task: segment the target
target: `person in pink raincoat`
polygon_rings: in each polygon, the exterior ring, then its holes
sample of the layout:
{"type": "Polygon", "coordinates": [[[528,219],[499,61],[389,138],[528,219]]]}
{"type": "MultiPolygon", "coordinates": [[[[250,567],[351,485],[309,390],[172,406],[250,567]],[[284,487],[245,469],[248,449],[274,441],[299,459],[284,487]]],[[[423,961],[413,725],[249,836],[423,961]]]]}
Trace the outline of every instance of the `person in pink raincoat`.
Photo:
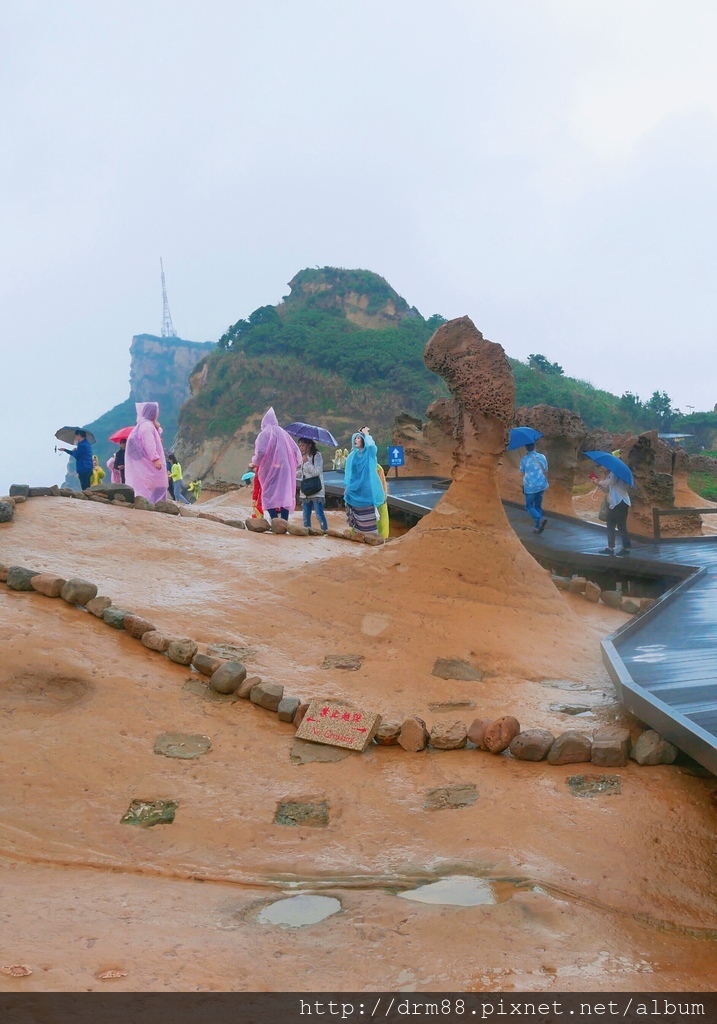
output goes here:
{"type": "Polygon", "coordinates": [[[119,470],[115,468],[115,456],[113,455],[106,463],[107,467],[110,471],[111,475],[111,483],[115,484],[123,483],[121,474],[119,470]]]}
{"type": "Polygon", "coordinates": [[[139,495],[154,503],[167,497],[167,475],[165,454],[163,450],[158,422],[159,405],[155,402],[136,403],[137,423],[128,438],[125,455],[125,482],[134,489],[135,495],[139,495]]]}
{"type": "Polygon", "coordinates": [[[288,520],[290,510],[294,509],[296,502],[296,473],[302,462],[302,456],[297,444],[294,440],[279,424],[273,408],[269,409],[262,419],[261,430],[256,440],[252,464],[256,468],[261,490],[263,508],[267,511],[273,522],[278,517],[284,521],[288,520]]]}

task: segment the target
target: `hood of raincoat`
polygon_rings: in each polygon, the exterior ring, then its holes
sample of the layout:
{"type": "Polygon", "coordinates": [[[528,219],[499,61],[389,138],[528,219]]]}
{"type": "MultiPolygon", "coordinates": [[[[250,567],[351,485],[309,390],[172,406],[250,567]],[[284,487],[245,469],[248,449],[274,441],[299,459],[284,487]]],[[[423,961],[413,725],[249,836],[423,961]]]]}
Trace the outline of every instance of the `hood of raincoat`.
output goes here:
{"type": "Polygon", "coordinates": [[[372,438],[358,432],[352,435],[352,448],[346,459],[345,474],[345,499],[347,503],[357,508],[381,505],[386,499],[377,470],[377,448],[372,438]],[[360,436],[364,439],[364,448],[355,448],[355,439],[360,436]]]}
{"type": "Polygon", "coordinates": [[[156,402],[142,402],[135,403],[137,419],[137,424],[145,421],[156,422],[159,414],[159,404],[156,402]]]}

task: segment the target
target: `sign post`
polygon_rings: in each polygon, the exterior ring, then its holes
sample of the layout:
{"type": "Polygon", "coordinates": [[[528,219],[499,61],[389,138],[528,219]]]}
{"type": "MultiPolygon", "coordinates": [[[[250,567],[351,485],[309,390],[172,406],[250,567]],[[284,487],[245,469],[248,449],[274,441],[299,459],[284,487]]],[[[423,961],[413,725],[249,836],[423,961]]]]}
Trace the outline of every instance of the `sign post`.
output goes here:
{"type": "Polygon", "coordinates": [[[400,445],[392,445],[388,447],[388,459],[389,467],[395,467],[395,476],[398,477],[398,466],[405,466],[404,447],[400,445]]]}

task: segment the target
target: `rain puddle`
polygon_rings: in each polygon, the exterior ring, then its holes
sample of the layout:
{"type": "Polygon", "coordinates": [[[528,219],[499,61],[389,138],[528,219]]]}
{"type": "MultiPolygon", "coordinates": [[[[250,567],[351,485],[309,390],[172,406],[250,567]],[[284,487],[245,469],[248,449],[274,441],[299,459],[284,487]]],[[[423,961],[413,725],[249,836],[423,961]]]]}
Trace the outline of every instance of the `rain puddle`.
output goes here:
{"type": "Polygon", "coordinates": [[[519,890],[519,886],[510,881],[490,881],[486,879],[469,876],[453,876],[420,886],[415,889],[397,893],[402,898],[424,903],[461,906],[494,905],[508,900],[519,890]]]}
{"type": "Polygon", "coordinates": [[[256,919],[260,924],[271,924],[286,927],[301,927],[318,923],[341,910],[341,904],[339,900],[332,897],[308,895],[299,895],[274,902],[260,911],[256,919]]]}

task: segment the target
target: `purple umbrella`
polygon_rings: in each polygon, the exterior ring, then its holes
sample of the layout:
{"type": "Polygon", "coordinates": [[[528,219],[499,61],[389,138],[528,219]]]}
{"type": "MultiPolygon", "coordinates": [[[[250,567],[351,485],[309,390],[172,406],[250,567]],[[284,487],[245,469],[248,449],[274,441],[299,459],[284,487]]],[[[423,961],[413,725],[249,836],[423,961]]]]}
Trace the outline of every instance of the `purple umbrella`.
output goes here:
{"type": "Polygon", "coordinates": [[[312,440],[319,443],[337,448],[338,443],[330,431],[322,427],[295,421],[284,428],[290,435],[298,439],[312,440]]]}

